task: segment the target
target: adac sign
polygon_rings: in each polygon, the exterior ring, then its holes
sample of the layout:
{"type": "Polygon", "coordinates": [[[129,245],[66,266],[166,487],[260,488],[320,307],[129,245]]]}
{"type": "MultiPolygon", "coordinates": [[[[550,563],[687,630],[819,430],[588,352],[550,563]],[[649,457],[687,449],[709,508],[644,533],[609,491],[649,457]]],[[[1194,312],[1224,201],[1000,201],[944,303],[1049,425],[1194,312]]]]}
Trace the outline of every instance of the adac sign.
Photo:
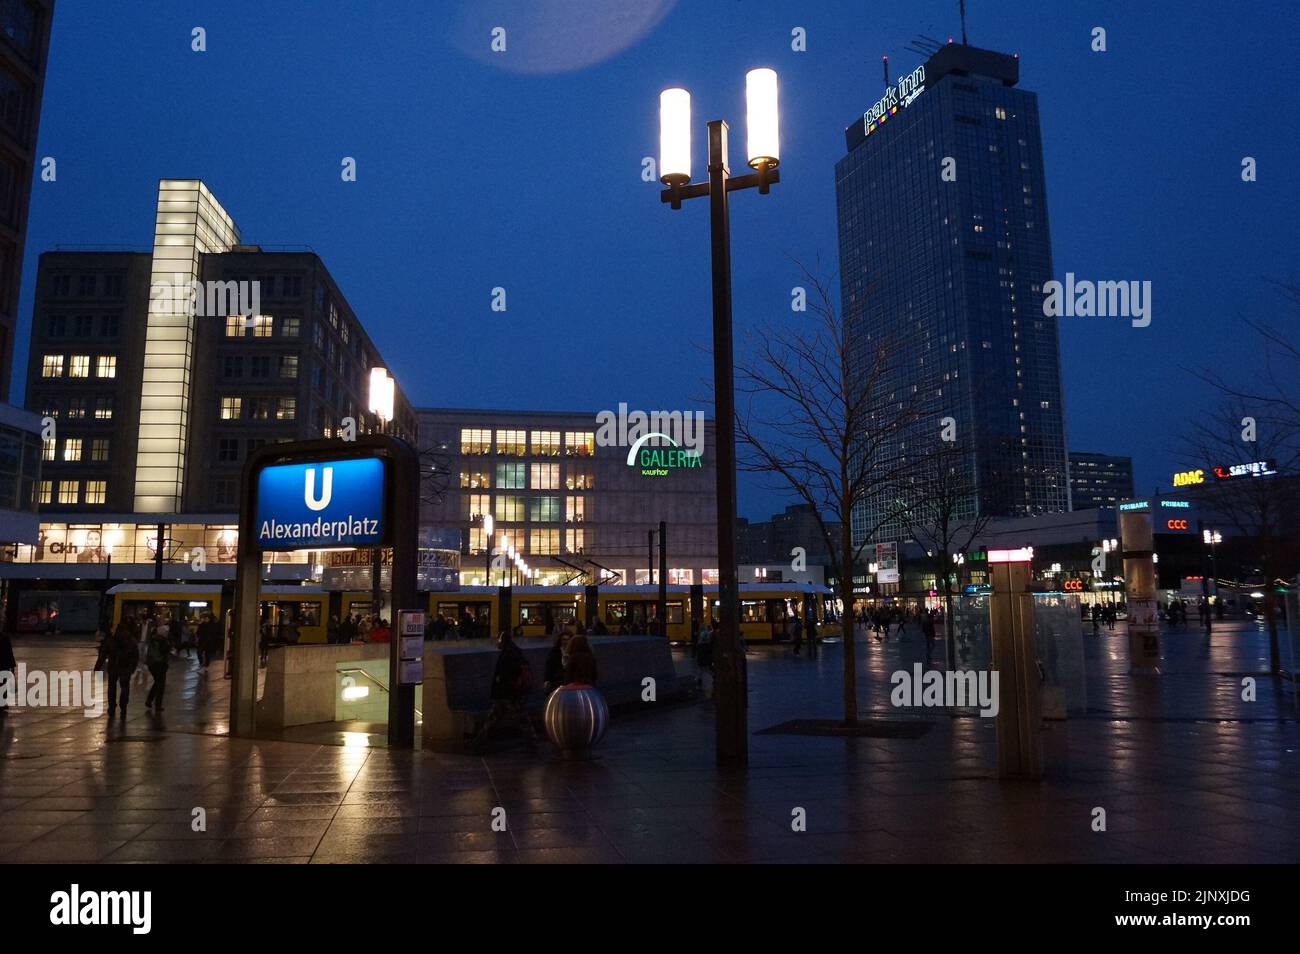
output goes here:
{"type": "Polygon", "coordinates": [[[375,545],[384,543],[385,466],[379,458],[357,458],[268,466],[258,474],[255,521],[256,545],[263,550],[282,550],[375,545]]]}

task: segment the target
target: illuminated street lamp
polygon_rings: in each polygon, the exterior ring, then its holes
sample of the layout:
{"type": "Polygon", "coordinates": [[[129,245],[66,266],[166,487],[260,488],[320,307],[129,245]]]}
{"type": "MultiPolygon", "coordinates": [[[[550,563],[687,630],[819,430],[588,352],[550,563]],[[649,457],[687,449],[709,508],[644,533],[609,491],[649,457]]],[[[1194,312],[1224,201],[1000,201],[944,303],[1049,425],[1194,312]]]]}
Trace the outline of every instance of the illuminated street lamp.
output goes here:
{"type": "MultiPolygon", "coordinates": [[[[1211,574],[1214,579],[1214,595],[1217,604],[1219,597],[1217,579],[1217,545],[1223,541],[1221,532],[1202,527],[1202,536],[1203,544],[1211,549],[1211,574]]],[[[1207,637],[1211,634],[1211,614],[1209,586],[1204,570],[1204,555],[1202,550],[1202,596],[1205,609],[1205,626],[1207,637]]],[[[1201,526],[1199,520],[1197,526],[1201,526]]]]}
{"type": "MultiPolygon", "coordinates": [[[[372,367],[370,371],[368,402],[368,408],[380,421],[380,434],[386,433],[386,424],[393,419],[394,411],[395,383],[386,370],[380,367],[372,367]]],[[[381,547],[372,547],[372,601],[371,606],[373,620],[377,625],[379,618],[381,591],[381,547]]]]}
{"type": "Polygon", "coordinates": [[[482,538],[484,543],[485,557],[485,585],[491,586],[491,571],[492,543],[494,527],[494,519],[491,513],[483,513],[482,518],[482,538]]]}
{"type": "Polygon", "coordinates": [[[732,176],[728,165],[728,124],[723,120],[708,121],[708,180],[691,184],[691,119],[690,94],[682,88],[665,89],[660,96],[660,180],[668,187],[661,192],[661,201],[679,210],[682,200],[708,196],[710,203],[713,321],[713,339],[720,622],[714,636],[716,736],[716,761],[723,766],[745,766],[748,760],[747,699],[745,659],[740,649],[739,585],[736,552],[736,476],[731,267],[728,193],[755,186],[764,195],[779,178],[779,122],[777,74],[771,69],[751,70],[746,76],[747,159],[753,173],[732,176]]]}

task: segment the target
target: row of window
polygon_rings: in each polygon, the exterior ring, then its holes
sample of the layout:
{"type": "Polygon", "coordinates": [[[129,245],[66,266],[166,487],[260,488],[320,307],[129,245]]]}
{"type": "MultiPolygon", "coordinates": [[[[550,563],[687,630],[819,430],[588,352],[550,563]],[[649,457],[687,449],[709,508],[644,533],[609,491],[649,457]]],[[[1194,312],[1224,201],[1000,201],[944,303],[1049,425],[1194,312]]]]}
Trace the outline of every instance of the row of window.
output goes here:
{"type": "Polygon", "coordinates": [[[227,316],[224,337],[233,338],[249,337],[262,338],[274,337],[276,325],[279,325],[279,336],[283,338],[296,338],[300,335],[301,319],[297,316],[285,316],[278,319],[270,315],[261,314],[244,317],[239,315],[227,316]]]}
{"type": "Polygon", "coordinates": [[[55,437],[43,439],[43,460],[52,462],[60,459],[65,462],[80,462],[85,459],[95,462],[105,462],[109,460],[110,442],[108,438],[97,438],[65,437],[62,443],[62,457],[58,453],[58,441],[55,437]],[[90,456],[83,459],[83,453],[88,450],[90,456]]]}
{"type": "Polygon", "coordinates": [[[526,514],[529,522],[560,522],[562,513],[564,522],[576,523],[585,521],[586,498],[582,496],[540,496],[530,497],[506,494],[499,494],[494,497],[488,494],[467,494],[460,499],[461,519],[467,522],[484,514],[491,513],[497,522],[523,522],[526,514]]]}
{"type": "MultiPolygon", "coordinates": [[[[73,396],[67,398],[66,418],[74,420],[86,419],[93,414],[93,419],[102,421],[111,420],[113,415],[113,395],[100,395],[93,398],[93,405],[87,397],[73,396]]],[[[41,410],[42,417],[60,418],[64,409],[61,400],[47,396],[41,410]]]]}
{"type": "MultiPolygon", "coordinates": [[[[296,354],[282,354],[280,355],[257,355],[249,356],[250,372],[249,377],[255,379],[268,379],[274,376],[283,379],[297,379],[300,357],[296,354]]],[[[237,355],[227,355],[222,358],[222,378],[228,380],[238,380],[244,378],[245,356],[237,355]]]]}
{"type": "MultiPolygon", "coordinates": [[[[537,463],[502,463],[495,466],[495,485],[498,489],[511,490],[557,490],[561,489],[578,490],[594,490],[594,474],[582,467],[572,466],[562,475],[560,464],[537,463]]],[[[462,489],[489,489],[494,485],[491,471],[461,471],[459,484],[462,489]]]]}
{"type": "Polygon", "coordinates": [[[120,330],[120,315],[114,314],[98,315],[79,315],[71,316],[60,314],[48,316],[46,323],[46,333],[48,337],[64,337],[70,333],[75,337],[90,337],[95,335],[96,319],[98,317],[98,337],[117,337],[120,330]]]}
{"type": "Polygon", "coordinates": [[[245,419],[245,409],[248,420],[263,421],[273,420],[282,421],[294,421],[296,416],[296,397],[251,397],[246,399],[238,396],[223,396],[220,400],[220,419],[225,421],[245,419]]]}
{"type": "MultiPolygon", "coordinates": [[[[577,432],[508,430],[496,430],[496,454],[510,456],[528,456],[530,448],[532,456],[594,456],[595,438],[594,432],[577,432]]],[[[461,455],[490,455],[493,451],[493,432],[489,429],[466,428],[461,430],[461,455]]]]}
{"type": "MultiPolygon", "coordinates": [[[[106,504],[106,480],[59,480],[58,483],[57,504],[106,504]],[[84,494],[82,490],[84,482],[84,494]]],[[[54,480],[41,480],[39,484],[39,504],[46,505],[54,503],[54,480]]]]}
{"type": "MultiPolygon", "coordinates": [[[[67,374],[68,378],[89,378],[93,361],[96,378],[116,378],[117,355],[69,355],[66,362],[67,374]]],[[[64,376],[65,364],[65,356],[61,354],[44,354],[42,358],[41,374],[42,378],[58,378],[64,376]]]]}
{"type": "Polygon", "coordinates": [[[75,288],[75,296],[81,298],[93,298],[97,297],[114,298],[122,298],[125,275],[121,273],[99,274],[81,274],[76,276],[75,287],[72,274],[65,273],[52,276],[50,289],[53,297],[73,297],[75,288]]]}
{"type": "MultiPolygon", "coordinates": [[[[586,537],[584,529],[534,528],[527,531],[527,552],[531,555],[557,555],[561,553],[582,554],[585,550],[586,537]]],[[[485,551],[485,539],[481,528],[471,528],[470,543],[470,553],[482,555],[485,551]]],[[[523,534],[522,529],[515,532],[522,538],[523,534]]]]}

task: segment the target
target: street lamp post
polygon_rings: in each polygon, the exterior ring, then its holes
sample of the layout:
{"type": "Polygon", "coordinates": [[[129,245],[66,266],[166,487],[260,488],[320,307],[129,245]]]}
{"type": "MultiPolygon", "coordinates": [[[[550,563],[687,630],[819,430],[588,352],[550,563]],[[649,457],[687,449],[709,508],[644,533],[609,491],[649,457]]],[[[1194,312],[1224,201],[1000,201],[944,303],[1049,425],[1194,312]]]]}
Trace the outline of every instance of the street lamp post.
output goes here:
{"type": "MultiPolygon", "coordinates": [[[[1202,528],[1202,536],[1203,544],[1210,547],[1211,555],[1211,572],[1215,581],[1215,596],[1217,601],[1217,546],[1222,540],[1221,532],[1202,528]]],[[[1204,573],[1203,556],[1204,551],[1202,551],[1202,594],[1205,607],[1205,629],[1208,637],[1211,633],[1211,626],[1212,610],[1209,600],[1209,590],[1208,581],[1204,573]]]]}
{"type": "Polygon", "coordinates": [[[720,622],[714,638],[716,732],[716,755],[719,766],[744,767],[748,762],[745,659],[740,650],[738,573],[736,561],[736,473],[731,272],[728,192],[755,187],[764,195],[778,179],[779,147],[776,73],[770,69],[751,70],[746,77],[748,164],[755,172],[731,177],[728,162],[728,124],[723,120],[708,121],[708,181],[691,184],[690,95],[680,87],[662,91],[660,99],[660,174],[665,186],[660,200],[679,210],[682,200],[707,196],[710,200],[716,465],[720,622]]]}
{"type": "MultiPolygon", "coordinates": [[[[395,381],[384,368],[376,366],[370,369],[368,410],[377,417],[382,435],[386,432],[388,422],[394,418],[395,381]]],[[[372,597],[371,608],[372,626],[377,626],[380,618],[380,604],[382,589],[381,566],[382,548],[377,546],[372,548],[372,597]]]]}
{"type": "Polygon", "coordinates": [[[483,513],[482,518],[482,524],[485,555],[485,574],[484,581],[486,586],[491,586],[492,543],[494,528],[494,519],[491,513],[483,513]]]}

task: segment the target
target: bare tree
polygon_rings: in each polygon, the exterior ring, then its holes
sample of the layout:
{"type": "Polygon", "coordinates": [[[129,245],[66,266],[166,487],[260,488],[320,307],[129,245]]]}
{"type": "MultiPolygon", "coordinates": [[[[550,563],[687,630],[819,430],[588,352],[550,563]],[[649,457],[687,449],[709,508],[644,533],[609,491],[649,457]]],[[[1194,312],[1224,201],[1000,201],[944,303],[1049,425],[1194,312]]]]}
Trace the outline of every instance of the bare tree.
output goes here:
{"type": "Polygon", "coordinates": [[[808,312],[796,313],[790,326],[765,328],[751,337],[737,366],[737,405],[738,469],[771,474],[811,506],[826,549],[844,608],[839,617],[844,648],[843,677],[844,724],[851,726],[858,722],[853,611],[854,567],[880,527],[897,513],[868,512],[860,506],[870,500],[894,499],[890,491],[907,463],[907,431],[921,418],[920,397],[890,390],[900,351],[892,343],[867,334],[849,336],[825,280],[800,264],[809,287],[808,312]],[[859,543],[854,543],[852,519],[855,510],[866,514],[872,525],[860,528],[859,543]]]}
{"type": "Polygon", "coordinates": [[[912,539],[926,550],[928,566],[932,569],[944,602],[948,666],[953,668],[955,657],[952,578],[955,554],[964,553],[990,522],[990,514],[978,512],[976,483],[969,449],[964,441],[945,442],[941,438],[933,450],[919,458],[902,478],[906,492],[902,497],[909,503],[900,518],[912,539]]]}
{"type": "Polygon", "coordinates": [[[1271,670],[1281,671],[1277,618],[1277,581],[1291,577],[1298,570],[1293,536],[1285,531],[1300,506],[1300,477],[1294,476],[1300,460],[1300,442],[1294,429],[1288,429],[1274,418],[1261,419],[1250,413],[1259,410],[1243,398],[1229,398],[1211,415],[1193,422],[1183,440],[1184,456],[1198,469],[1243,463],[1243,454],[1255,462],[1271,461],[1278,473],[1272,476],[1241,476],[1223,480],[1212,475],[1200,494],[1202,508],[1225,519],[1243,538],[1250,564],[1258,567],[1262,576],[1265,617],[1269,632],[1271,670]],[[1252,434],[1254,441],[1243,439],[1252,434]]]}

